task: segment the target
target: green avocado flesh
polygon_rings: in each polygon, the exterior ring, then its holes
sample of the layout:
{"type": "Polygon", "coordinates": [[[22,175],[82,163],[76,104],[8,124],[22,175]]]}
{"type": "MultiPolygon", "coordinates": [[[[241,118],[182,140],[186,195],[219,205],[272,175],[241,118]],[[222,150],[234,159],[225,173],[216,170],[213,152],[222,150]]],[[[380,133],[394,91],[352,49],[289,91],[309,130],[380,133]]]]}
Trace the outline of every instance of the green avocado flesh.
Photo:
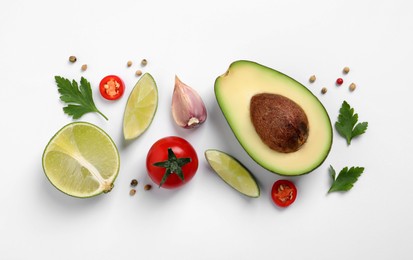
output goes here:
{"type": "MultiPolygon", "coordinates": [[[[254,161],[266,169],[279,175],[294,176],[301,175],[312,171],[322,164],[328,155],[331,148],[333,135],[331,122],[326,110],[316,96],[304,86],[287,75],[270,68],[254,62],[241,60],[232,63],[227,71],[216,79],[214,88],[217,101],[231,129],[241,145],[254,161]],[[252,121],[250,110],[250,103],[253,96],[264,93],[274,95],[282,96],[296,103],[304,112],[307,118],[308,130],[305,142],[296,150],[292,152],[281,152],[273,149],[263,141],[252,121]]],[[[264,122],[274,121],[273,117],[265,118],[264,122]]],[[[276,111],[290,112],[289,108],[276,111]]],[[[285,128],[278,131],[284,133],[285,128]]],[[[269,129],[264,125],[262,129],[269,129]]]]}

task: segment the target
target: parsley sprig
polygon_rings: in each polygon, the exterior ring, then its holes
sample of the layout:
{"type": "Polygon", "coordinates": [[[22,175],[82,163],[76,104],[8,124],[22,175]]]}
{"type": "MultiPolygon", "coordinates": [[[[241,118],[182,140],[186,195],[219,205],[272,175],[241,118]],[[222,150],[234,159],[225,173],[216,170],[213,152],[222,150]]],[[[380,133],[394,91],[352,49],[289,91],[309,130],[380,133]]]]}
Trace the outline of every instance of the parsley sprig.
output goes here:
{"type": "Polygon", "coordinates": [[[336,176],[336,172],[334,168],[330,165],[329,172],[333,182],[328,192],[328,193],[340,191],[346,191],[350,190],[363,172],[364,171],[364,167],[352,167],[349,169],[346,167],[342,169],[337,177],[336,176]]]}
{"type": "Polygon", "coordinates": [[[358,114],[354,112],[354,108],[351,108],[349,104],[345,101],[343,101],[342,106],[339,112],[338,120],[335,124],[336,129],[340,135],[346,138],[348,146],[349,144],[350,146],[352,138],[353,138],[362,134],[367,130],[368,124],[367,122],[358,123],[358,114]]]}
{"type": "Polygon", "coordinates": [[[78,119],[87,113],[92,112],[97,112],[107,120],[109,119],[102,113],[97,109],[93,100],[92,92],[90,84],[83,76],[81,78],[79,87],[78,83],[74,80],[71,81],[65,78],[59,76],[55,76],[55,80],[60,94],[60,99],[68,105],[63,108],[63,111],[74,119],[78,119]]]}

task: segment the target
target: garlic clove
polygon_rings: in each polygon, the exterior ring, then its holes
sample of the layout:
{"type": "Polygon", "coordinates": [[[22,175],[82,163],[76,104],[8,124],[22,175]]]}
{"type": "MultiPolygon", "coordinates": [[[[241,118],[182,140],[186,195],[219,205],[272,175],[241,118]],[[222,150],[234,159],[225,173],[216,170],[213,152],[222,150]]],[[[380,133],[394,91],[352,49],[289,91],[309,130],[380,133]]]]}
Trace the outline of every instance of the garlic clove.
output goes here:
{"type": "Polygon", "coordinates": [[[207,113],[206,108],[203,101],[197,92],[193,89],[187,85],[182,82],[176,75],[175,77],[175,83],[172,100],[172,113],[174,120],[178,126],[189,129],[197,127],[205,121],[207,117],[207,113]]]}

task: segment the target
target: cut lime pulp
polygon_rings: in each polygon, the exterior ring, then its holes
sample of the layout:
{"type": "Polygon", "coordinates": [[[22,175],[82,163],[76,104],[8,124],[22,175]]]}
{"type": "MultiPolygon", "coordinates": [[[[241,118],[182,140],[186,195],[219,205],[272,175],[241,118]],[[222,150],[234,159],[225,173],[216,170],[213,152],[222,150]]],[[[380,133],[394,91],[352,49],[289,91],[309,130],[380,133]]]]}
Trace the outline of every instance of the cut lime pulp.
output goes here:
{"type": "Polygon", "coordinates": [[[125,140],[130,140],[136,138],[142,134],[151,124],[156,112],[158,103],[158,92],[156,84],[153,78],[149,73],[145,73],[139,80],[134,87],[129,96],[125,109],[123,123],[123,131],[125,140]]]}
{"type": "Polygon", "coordinates": [[[256,198],[260,196],[260,189],[254,177],[238,160],[231,156],[223,152],[216,150],[211,149],[205,151],[205,155],[206,159],[212,168],[217,174],[220,178],[230,186],[241,193],[247,196],[256,198]]]}
{"type": "Polygon", "coordinates": [[[59,190],[69,195],[82,198],[95,196],[99,194],[108,192],[113,188],[113,184],[118,174],[120,166],[120,159],[118,150],[115,144],[109,136],[100,128],[92,124],[84,122],[74,122],[65,126],[54,135],[45,148],[42,159],[43,168],[46,175],[50,182],[59,190]]]}

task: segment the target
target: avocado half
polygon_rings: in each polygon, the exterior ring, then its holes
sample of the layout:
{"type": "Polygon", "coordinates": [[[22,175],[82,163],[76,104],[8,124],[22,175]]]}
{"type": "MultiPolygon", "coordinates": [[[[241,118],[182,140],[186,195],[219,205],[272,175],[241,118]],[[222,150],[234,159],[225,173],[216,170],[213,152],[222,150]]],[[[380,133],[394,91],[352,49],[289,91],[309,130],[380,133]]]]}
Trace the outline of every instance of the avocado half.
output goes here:
{"type": "Polygon", "coordinates": [[[328,155],[331,148],[333,135],[331,121],[325,108],[315,95],[303,85],[292,78],[278,71],[251,61],[241,60],[232,63],[227,71],[216,79],[214,89],[217,101],[231,129],[241,145],[253,160],[266,169],[279,175],[294,176],[305,174],[312,171],[322,164],[328,155]],[[297,151],[287,153],[275,151],[264,143],[258,134],[252,122],[250,112],[250,103],[252,96],[264,93],[280,95],[293,101],[301,107],[307,116],[309,129],[307,140],[297,151]]]}

